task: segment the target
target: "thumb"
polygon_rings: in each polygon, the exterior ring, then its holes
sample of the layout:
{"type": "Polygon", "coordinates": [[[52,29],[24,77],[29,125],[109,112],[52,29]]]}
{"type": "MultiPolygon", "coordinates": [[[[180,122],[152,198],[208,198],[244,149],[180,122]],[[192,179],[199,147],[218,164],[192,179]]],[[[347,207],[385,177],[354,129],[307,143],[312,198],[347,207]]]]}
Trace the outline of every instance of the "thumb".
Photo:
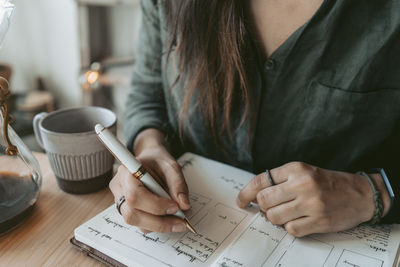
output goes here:
{"type": "Polygon", "coordinates": [[[165,164],[161,164],[160,169],[164,177],[168,187],[171,198],[178,203],[180,208],[184,210],[190,209],[191,207],[188,195],[188,187],[184,178],[180,165],[174,160],[171,162],[166,162],[165,164]]]}

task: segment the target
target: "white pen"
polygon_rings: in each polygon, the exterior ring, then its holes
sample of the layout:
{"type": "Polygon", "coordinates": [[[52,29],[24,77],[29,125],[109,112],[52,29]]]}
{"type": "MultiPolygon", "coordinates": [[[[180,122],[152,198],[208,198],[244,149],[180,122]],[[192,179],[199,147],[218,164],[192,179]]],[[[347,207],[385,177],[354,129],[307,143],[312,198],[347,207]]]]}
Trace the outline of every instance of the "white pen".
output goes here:
{"type": "MultiPolygon", "coordinates": [[[[133,155],[110,131],[100,124],[97,124],[95,127],[96,134],[99,139],[117,160],[128,169],[128,170],[133,176],[141,181],[150,191],[159,196],[170,199],[172,198],[169,195],[162,187],[146,170],[136,159],[133,155]]],[[[174,215],[184,220],[187,228],[196,235],[197,233],[194,228],[186,217],[182,210],[178,210],[174,215]]]]}

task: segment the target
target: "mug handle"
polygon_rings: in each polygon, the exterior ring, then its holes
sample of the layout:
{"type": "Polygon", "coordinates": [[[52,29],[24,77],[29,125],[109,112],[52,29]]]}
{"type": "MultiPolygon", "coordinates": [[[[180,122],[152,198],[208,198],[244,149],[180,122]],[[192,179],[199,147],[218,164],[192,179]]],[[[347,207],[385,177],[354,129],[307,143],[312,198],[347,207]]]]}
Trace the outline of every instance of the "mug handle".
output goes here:
{"type": "Polygon", "coordinates": [[[43,143],[43,141],[40,130],[40,123],[43,119],[48,113],[47,112],[43,112],[34,116],[33,123],[33,128],[35,136],[36,139],[38,143],[42,149],[45,149],[43,143]]]}

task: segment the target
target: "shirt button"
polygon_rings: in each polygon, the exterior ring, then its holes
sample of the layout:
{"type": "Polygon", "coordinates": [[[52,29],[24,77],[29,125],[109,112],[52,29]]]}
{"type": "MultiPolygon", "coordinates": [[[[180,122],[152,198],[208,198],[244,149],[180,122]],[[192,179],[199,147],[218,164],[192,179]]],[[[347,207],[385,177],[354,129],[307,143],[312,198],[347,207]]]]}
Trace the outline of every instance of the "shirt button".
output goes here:
{"type": "Polygon", "coordinates": [[[264,67],[266,71],[270,71],[274,69],[276,65],[275,61],[276,60],[271,59],[267,60],[264,66],[264,67]]]}

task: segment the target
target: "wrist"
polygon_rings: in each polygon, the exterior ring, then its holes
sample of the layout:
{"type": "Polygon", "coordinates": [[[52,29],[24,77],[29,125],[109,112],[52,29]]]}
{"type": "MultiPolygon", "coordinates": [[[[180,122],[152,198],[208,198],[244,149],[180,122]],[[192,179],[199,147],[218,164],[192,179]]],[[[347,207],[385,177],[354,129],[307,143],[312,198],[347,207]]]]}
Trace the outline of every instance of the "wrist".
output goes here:
{"type": "Polygon", "coordinates": [[[161,147],[165,147],[165,136],[162,132],[157,129],[152,128],[148,128],[140,132],[137,136],[133,145],[132,149],[135,155],[137,156],[149,150],[159,149],[161,147]]]}
{"type": "Polygon", "coordinates": [[[383,218],[389,211],[391,203],[391,200],[383,178],[380,173],[371,173],[373,174],[369,174],[372,179],[374,182],[377,188],[381,194],[381,196],[384,208],[382,215],[383,218]]]}
{"type": "Polygon", "coordinates": [[[358,172],[356,175],[359,175],[359,179],[355,180],[357,181],[358,188],[360,191],[362,198],[360,210],[360,213],[359,213],[361,220],[362,223],[370,221],[373,218],[376,208],[373,195],[374,193],[370,183],[368,181],[363,175],[358,172]]]}

